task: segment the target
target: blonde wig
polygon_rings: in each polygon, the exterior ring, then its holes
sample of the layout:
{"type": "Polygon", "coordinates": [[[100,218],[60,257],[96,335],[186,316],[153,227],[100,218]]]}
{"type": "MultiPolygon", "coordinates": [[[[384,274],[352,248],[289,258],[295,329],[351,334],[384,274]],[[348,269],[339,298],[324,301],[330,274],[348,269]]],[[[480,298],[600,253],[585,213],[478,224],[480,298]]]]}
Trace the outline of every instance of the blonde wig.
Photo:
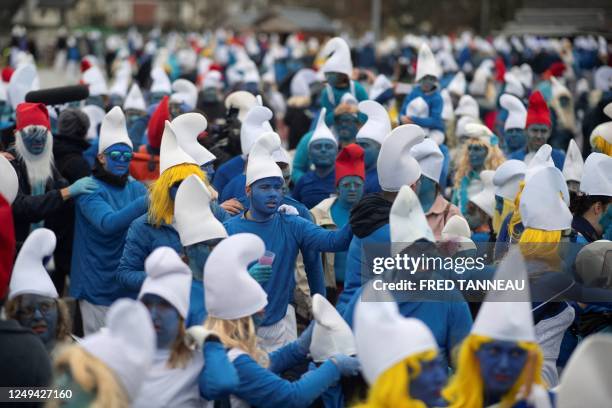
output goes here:
{"type": "Polygon", "coordinates": [[[454,185],[455,189],[460,189],[462,180],[466,176],[473,170],[469,160],[468,147],[471,145],[479,145],[487,147],[488,153],[482,170],[495,170],[505,161],[505,157],[498,145],[491,145],[489,142],[474,138],[470,138],[461,146],[461,150],[459,155],[459,159],[454,179],[454,185]]]}
{"type": "Polygon", "coordinates": [[[269,359],[268,354],[259,347],[254,323],[251,316],[229,320],[220,319],[209,316],[204,324],[205,328],[213,331],[218,334],[221,341],[227,349],[236,348],[243,350],[262,366],[266,368],[269,364],[269,359]]]}

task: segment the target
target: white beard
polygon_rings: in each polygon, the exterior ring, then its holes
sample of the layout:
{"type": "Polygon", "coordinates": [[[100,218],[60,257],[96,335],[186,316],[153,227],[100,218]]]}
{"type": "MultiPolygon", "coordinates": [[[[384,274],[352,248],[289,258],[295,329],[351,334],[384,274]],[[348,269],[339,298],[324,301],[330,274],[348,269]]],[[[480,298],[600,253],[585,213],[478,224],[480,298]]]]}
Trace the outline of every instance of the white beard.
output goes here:
{"type": "Polygon", "coordinates": [[[47,131],[47,138],[44,149],[40,154],[34,155],[27,150],[20,135],[16,135],[15,140],[15,147],[18,157],[24,161],[27,170],[30,187],[32,187],[41,183],[45,185],[48,180],[52,178],[54,162],[53,159],[53,139],[51,133],[47,131]]]}

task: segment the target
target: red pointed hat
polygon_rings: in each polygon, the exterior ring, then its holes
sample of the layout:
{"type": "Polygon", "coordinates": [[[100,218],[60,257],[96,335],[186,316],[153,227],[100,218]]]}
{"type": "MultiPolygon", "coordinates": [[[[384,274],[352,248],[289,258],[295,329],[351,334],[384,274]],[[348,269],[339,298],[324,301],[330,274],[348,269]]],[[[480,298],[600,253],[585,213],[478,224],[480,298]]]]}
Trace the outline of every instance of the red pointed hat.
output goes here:
{"type": "Polygon", "coordinates": [[[356,144],[350,144],[341,150],[337,157],[336,162],[335,174],[336,180],[335,182],[337,187],[339,182],[343,177],[350,176],[357,176],[365,181],[365,175],[364,152],[363,148],[356,144]]]}
{"type": "Polygon", "coordinates": [[[16,109],[16,125],[15,130],[18,131],[28,126],[34,125],[43,126],[47,128],[50,132],[51,128],[48,111],[45,105],[41,103],[31,103],[25,102],[18,105],[16,109]]]}
{"type": "Polygon", "coordinates": [[[537,92],[532,93],[529,100],[527,111],[526,127],[535,124],[544,124],[551,128],[550,112],[545,100],[540,91],[535,91],[537,92]]]}
{"type": "Polygon", "coordinates": [[[165,121],[170,120],[169,101],[169,97],[165,95],[159,103],[152,115],[149,121],[147,131],[148,141],[150,146],[155,149],[159,149],[161,145],[161,140],[165,125],[165,121]]]}
{"type": "Polygon", "coordinates": [[[6,67],[4,67],[1,72],[2,81],[6,83],[8,83],[10,80],[14,72],[14,69],[8,66],[6,67]]]}
{"type": "Polygon", "coordinates": [[[4,298],[8,291],[15,255],[15,236],[13,218],[11,208],[5,198],[0,193],[0,299],[4,298]]]}

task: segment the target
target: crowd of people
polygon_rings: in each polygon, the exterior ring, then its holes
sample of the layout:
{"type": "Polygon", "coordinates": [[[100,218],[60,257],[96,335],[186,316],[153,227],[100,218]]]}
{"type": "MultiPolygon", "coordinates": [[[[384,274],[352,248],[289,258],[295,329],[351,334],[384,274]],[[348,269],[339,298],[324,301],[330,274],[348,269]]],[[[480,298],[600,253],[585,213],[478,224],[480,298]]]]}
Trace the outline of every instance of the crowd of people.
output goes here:
{"type": "Polygon", "coordinates": [[[32,92],[40,89],[36,55],[24,29],[16,26],[4,60],[0,84],[0,367],[1,387],[44,387],[71,391],[47,402],[51,406],[85,407],[458,407],[604,408],[612,404],[612,92],[612,46],[603,37],[547,38],[532,36],[500,36],[485,38],[466,32],[451,36],[389,36],[376,43],[369,34],[361,38],[258,35],[220,30],[204,34],[130,30],[123,34],[73,33],[59,29],[53,69],[70,82],[86,86],[86,97],[72,97],[67,87],[53,90],[55,100],[66,90],[63,103],[30,102],[32,92]],[[523,291],[463,291],[420,297],[390,287],[403,280],[417,283],[434,278],[525,282],[523,291]],[[372,251],[394,256],[484,259],[484,268],[422,267],[407,276],[396,267],[372,271],[372,251]]]}

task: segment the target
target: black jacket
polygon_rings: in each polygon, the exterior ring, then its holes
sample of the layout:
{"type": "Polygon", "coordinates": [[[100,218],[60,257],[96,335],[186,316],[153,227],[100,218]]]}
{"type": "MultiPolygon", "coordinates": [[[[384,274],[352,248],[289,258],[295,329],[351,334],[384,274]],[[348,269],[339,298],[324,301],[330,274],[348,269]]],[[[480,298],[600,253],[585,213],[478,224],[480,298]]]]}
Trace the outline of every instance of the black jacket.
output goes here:
{"type": "Polygon", "coordinates": [[[389,216],[392,203],[383,197],[382,193],[373,193],[365,196],[359,201],[351,211],[349,221],[354,235],[360,238],[364,238],[382,226],[389,223],[389,216]]]}
{"type": "MultiPolygon", "coordinates": [[[[31,191],[28,179],[27,169],[25,163],[21,159],[17,158],[11,162],[16,171],[18,177],[19,185],[18,193],[12,205],[13,214],[15,226],[15,236],[19,247],[28,235],[30,231],[30,224],[44,221],[45,226],[53,230],[57,233],[65,228],[61,227],[68,222],[72,223],[73,211],[73,205],[72,200],[64,201],[59,190],[68,186],[69,184],[59,173],[54,167],[52,177],[47,183],[44,194],[35,196],[31,196],[31,191]]],[[[58,236],[58,243],[64,237],[58,236]]],[[[15,156],[15,151],[10,152],[15,156]]]]}
{"type": "Polygon", "coordinates": [[[68,136],[57,134],[54,135],[53,150],[54,158],[56,167],[59,172],[70,184],[81,178],[91,175],[91,168],[82,153],[91,145],[83,139],[78,139],[68,136]]]}

